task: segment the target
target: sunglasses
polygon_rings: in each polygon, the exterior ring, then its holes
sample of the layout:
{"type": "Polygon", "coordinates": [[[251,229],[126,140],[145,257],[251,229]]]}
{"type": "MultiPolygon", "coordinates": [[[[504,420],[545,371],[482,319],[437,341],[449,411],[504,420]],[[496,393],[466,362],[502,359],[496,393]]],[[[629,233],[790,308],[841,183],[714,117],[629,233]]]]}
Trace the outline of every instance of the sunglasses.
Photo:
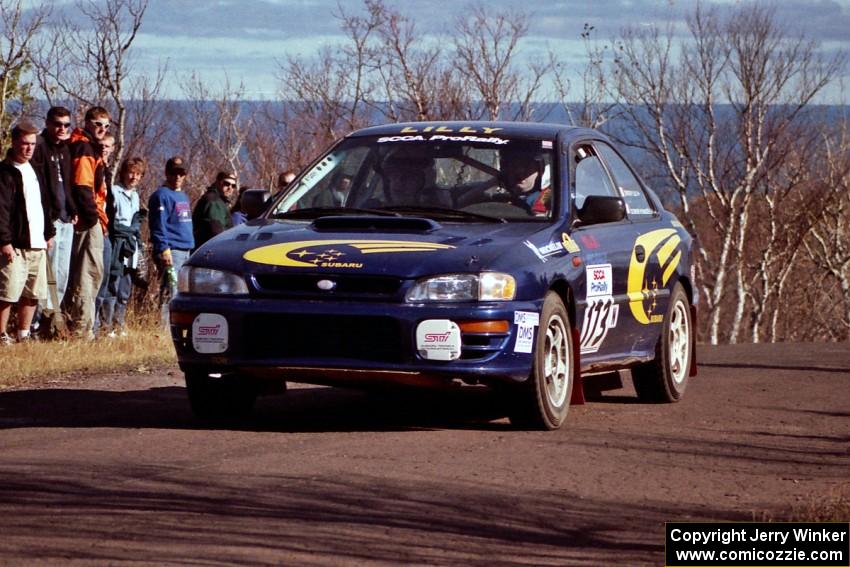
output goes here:
{"type": "Polygon", "coordinates": [[[107,121],[92,121],[92,125],[93,124],[98,127],[105,129],[109,129],[110,125],[111,124],[107,121]]]}
{"type": "Polygon", "coordinates": [[[71,128],[71,122],[53,121],[52,122],[53,127],[62,128],[68,129],[71,128]]]}
{"type": "Polygon", "coordinates": [[[236,187],[236,182],[233,182],[226,181],[222,182],[222,187],[236,187]]]}

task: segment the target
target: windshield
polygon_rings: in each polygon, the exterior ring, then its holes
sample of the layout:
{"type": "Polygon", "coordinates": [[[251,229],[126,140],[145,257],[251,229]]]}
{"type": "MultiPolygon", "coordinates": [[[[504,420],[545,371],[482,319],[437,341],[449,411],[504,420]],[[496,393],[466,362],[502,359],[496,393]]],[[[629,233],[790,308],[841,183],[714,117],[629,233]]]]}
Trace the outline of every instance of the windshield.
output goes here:
{"type": "Polygon", "coordinates": [[[557,203],[551,187],[553,176],[553,141],[464,136],[435,136],[390,136],[347,139],[335,147],[300,178],[271,211],[274,217],[306,217],[324,214],[361,214],[391,212],[476,223],[486,218],[510,221],[549,220],[557,203]]]}

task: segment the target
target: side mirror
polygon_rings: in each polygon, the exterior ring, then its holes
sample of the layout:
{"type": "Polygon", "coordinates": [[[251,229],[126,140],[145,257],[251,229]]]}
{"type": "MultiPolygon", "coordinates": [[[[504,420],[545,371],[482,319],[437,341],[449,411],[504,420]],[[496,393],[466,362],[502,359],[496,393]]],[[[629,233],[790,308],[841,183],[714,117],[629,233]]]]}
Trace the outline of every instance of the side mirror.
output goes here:
{"type": "Polygon", "coordinates": [[[240,196],[240,208],[245,214],[248,220],[256,218],[264,212],[271,195],[270,191],[263,189],[248,189],[240,196]]]}
{"type": "Polygon", "coordinates": [[[592,195],[586,197],[583,207],[578,210],[578,217],[582,224],[594,224],[612,222],[616,222],[624,219],[626,214],[625,204],[622,197],[592,195]]]}

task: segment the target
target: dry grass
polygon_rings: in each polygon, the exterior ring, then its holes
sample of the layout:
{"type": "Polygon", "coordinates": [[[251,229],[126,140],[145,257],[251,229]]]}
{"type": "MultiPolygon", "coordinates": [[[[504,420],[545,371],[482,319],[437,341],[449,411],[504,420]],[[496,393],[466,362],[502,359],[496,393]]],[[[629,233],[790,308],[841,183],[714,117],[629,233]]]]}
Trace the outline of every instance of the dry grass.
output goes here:
{"type": "Polygon", "coordinates": [[[845,486],[824,497],[815,498],[810,502],[794,510],[788,521],[817,522],[846,522],[850,521],[850,486],[845,486]]]}
{"type": "Polygon", "coordinates": [[[24,386],[35,379],[47,376],[63,376],[74,373],[96,374],[96,373],[129,371],[144,368],[176,364],[176,355],[168,332],[151,323],[139,323],[128,328],[129,336],[91,341],[76,340],[45,342],[34,341],[0,348],[2,360],[2,371],[0,375],[0,390],[24,386]]]}

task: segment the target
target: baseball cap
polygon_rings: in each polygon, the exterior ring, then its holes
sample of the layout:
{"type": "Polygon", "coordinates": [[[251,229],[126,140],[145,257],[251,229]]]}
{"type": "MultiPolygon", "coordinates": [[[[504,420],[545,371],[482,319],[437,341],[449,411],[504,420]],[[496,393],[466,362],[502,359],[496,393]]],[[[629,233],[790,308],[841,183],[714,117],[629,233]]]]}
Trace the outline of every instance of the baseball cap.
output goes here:
{"type": "Polygon", "coordinates": [[[181,171],[187,173],[189,169],[189,165],[182,157],[178,156],[174,156],[169,159],[166,164],[165,170],[166,174],[170,174],[175,173],[181,171]]]}

